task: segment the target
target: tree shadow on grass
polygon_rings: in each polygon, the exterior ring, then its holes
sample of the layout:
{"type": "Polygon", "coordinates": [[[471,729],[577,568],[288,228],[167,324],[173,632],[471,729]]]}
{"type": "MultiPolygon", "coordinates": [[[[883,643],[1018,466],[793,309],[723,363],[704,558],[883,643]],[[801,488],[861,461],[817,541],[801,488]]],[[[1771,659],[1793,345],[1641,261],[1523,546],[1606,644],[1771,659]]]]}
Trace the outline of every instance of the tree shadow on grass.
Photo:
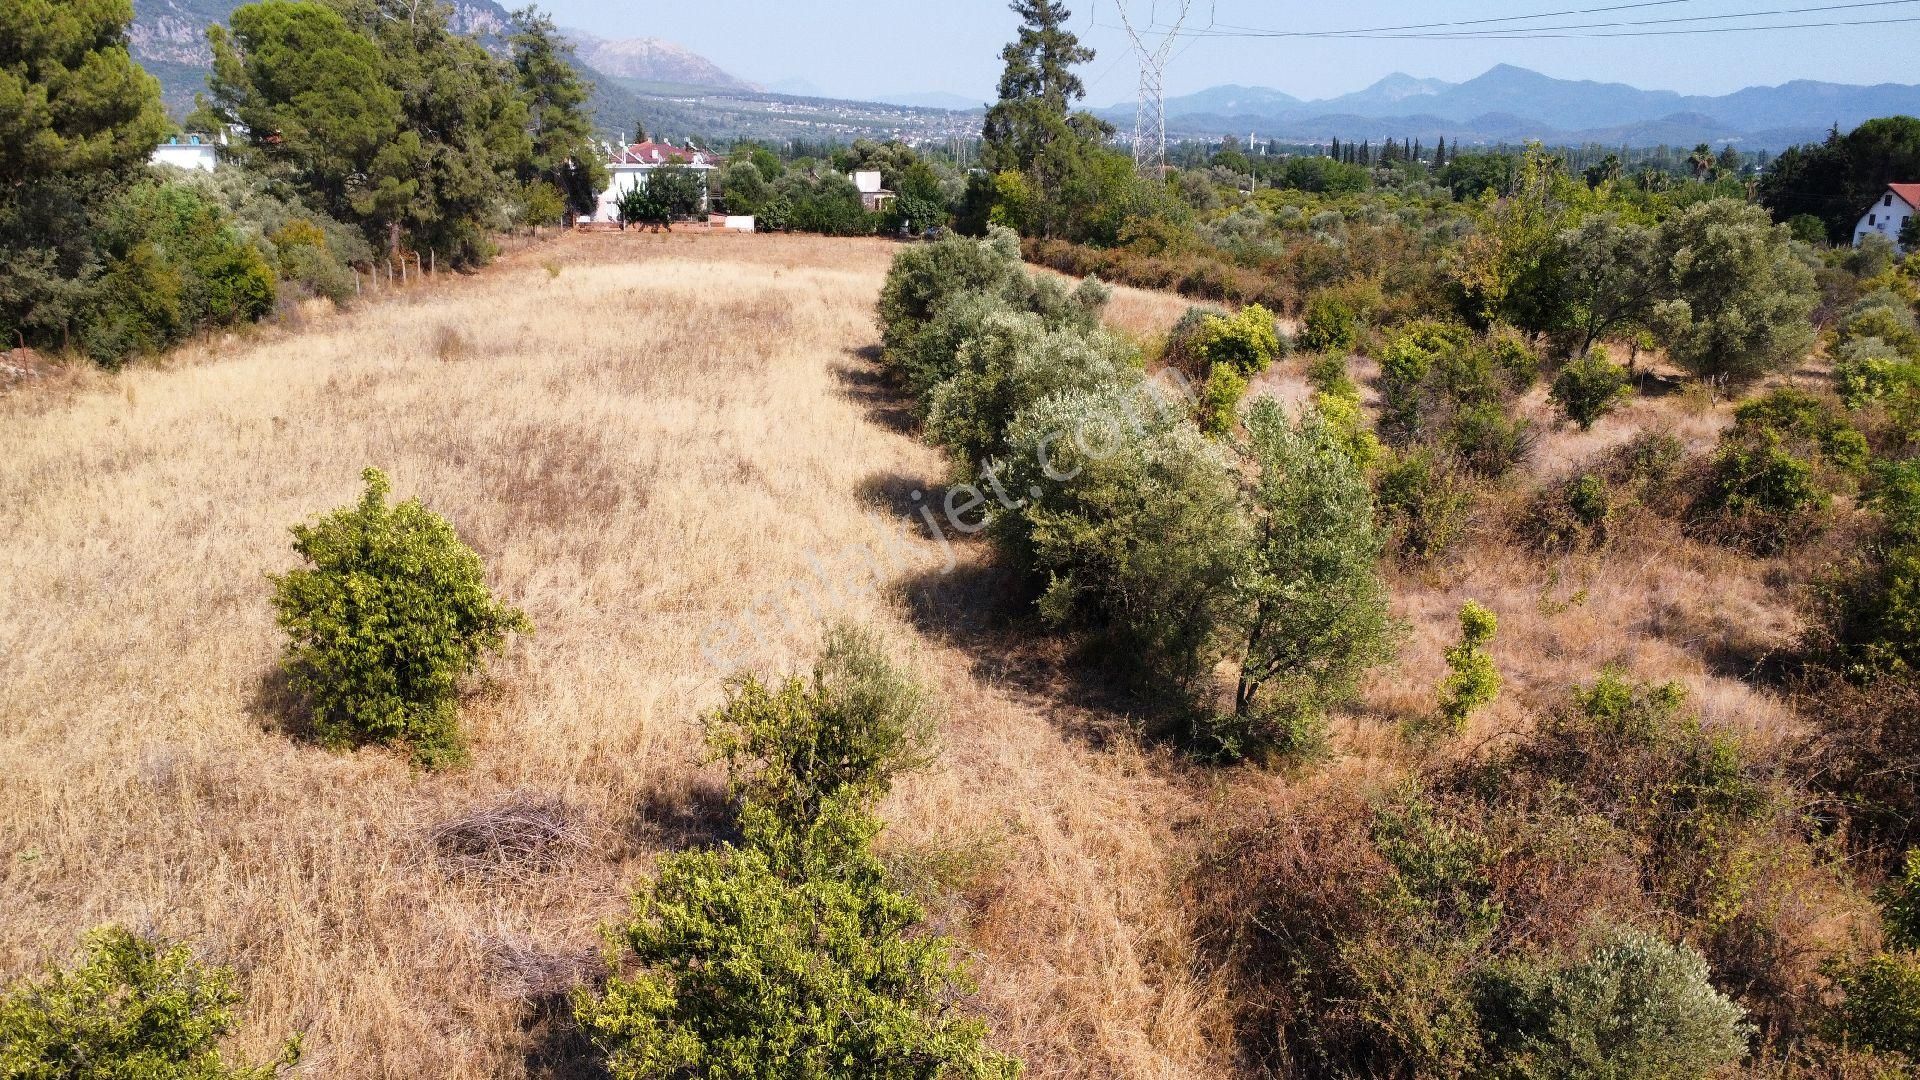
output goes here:
{"type": "Polygon", "coordinates": [[[887,430],[902,434],[913,434],[919,429],[919,423],[909,396],[879,367],[880,351],[879,346],[865,346],[846,351],[850,361],[833,365],[831,372],[839,384],[841,393],[864,408],[870,421],[887,430]]]}
{"type": "Polygon", "coordinates": [[[646,851],[675,851],[711,847],[740,839],[733,803],[721,785],[703,777],[670,776],[646,791],[636,803],[634,819],[627,838],[638,849],[646,851]]]}
{"type": "Polygon", "coordinates": [[[610,1080],[611,1074],[604,1059],[574,1018],[570,1001],[564,993],[547,994],[534,1000],[521,1024],[527,1042],[523,1062],[528,1080],[610,1080]]]}
{"type": "Polygon", "coordinates": [[[1170,736],[1173,719],[1142,694],[1136,680],[1095,640],[1076,641],[1044,624],[1033,610],[1033,591],[1006,568],[985,560],[970,560],[949,571],[936,570],[909,578],[895,586],[913,624],[921,634],[967,655],[974,678],[1049,719],[1058,731],[1097,750],[1148,736],[1170,736]]]}
{"type": "Polygon", "coordinates": [[[262,672],[245,706],[246,713],[257,721],[265,731],[277,731],[299,742],[316,744],[318,740],[313,721],[312,707],[309,701],[293,687],[291,678],[283,667],[275,663],[262,672]]]}

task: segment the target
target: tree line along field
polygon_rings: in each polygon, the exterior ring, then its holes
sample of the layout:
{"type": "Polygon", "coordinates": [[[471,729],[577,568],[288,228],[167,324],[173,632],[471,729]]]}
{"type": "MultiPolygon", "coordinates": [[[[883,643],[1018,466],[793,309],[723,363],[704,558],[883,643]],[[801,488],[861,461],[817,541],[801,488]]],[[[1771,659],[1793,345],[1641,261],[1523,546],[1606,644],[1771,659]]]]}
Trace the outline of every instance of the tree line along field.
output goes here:
{"type": "MultiPolygon", "coordinates": [[[[1519,405],[1544,431],[1536,455],[1444,561],[1390,567],[1392,612],[1410,626],[1399,652],[1334,719],[1332,760],[1312,770],[1206,767],[1144,731],[1151,717],[1063,641],[1035,633],[1007,571],[980,540],[960,540],[953,557],[917,523],[910,492],[938,490],[946,467],[875,364],[874,302],[894,246],[807,238],[576,235],[506,259],[491,271],[290,329],[192,347],[159,365],[74,375],[3,397],[0,634],[0,739],[4,892],[16,899],[0,922],[0,975],[20,976],[68,953],[79,930],[112,922],[152,931],[237,970],[245,993],[236,1050],[258,1060],[297,1030],[316,1075],[550,1075],[577,1053],[551,997],[593,969],[598,936],[660,853],[710,840],[718,827],[719,773],[698,763],[698,716],[718,703],[729,663],[772,675],[805,667],[826,615],[872,624],[929,684],[942,716],[938,764],[902,781],[884,807],[883,857],[970,959],[993,1044],[1039,1076],[1217,1076],[1247,1069],[1234,973],[1210,949],[1208,866],[1236,824],[1390,795],[1424,760],[1399,734],[1408,718],[1431,712],[1461,602],[1477,598],[1501,617],[1491,651],[1505,690],[1459,739],[1459,753],[1529,728],[1606,663],[1685,686],[1704,723],[1771,746],[1804,732],[1784,694],[1747,675],[1801,629],[1780,581],[1799,573],[1794,556],[1758,557],[1651,528],[1603,548],[1542,556],[1499,525],[1499,503],[1645,428],[1665,426],[1702,451],[1729,422],[1729,405],[1645,395],[1586,434],[1553,423],[1539,389],[1519,405]],[[369,463],[450,520],[487,565],[489,584],[535,624],[462,700],[472,765],[421,773],[392,751],[333,752],[291,736],[265,575],[292,567],[286,526],[351,500],[369,463]],[[558,808],[578,846],[531,867],[463,861],[435,839],[508,798],[558,808]],[[818,566],[888,551],[874,587],[818,588],[818,566]],[[716,665],[705,650],[747,611],[767,616],[716,665]]],[[[1163,336],[1185,308],[1171,297],[1122,289],[1107,314],[1127,334],[1163,336]]],[[[1294,358],[1254,379],[1253,397],[1304,398],[1306,361],[1294,358]]],[[[1801,895],[1838,934],[1857,899],[1801,895]]]]}

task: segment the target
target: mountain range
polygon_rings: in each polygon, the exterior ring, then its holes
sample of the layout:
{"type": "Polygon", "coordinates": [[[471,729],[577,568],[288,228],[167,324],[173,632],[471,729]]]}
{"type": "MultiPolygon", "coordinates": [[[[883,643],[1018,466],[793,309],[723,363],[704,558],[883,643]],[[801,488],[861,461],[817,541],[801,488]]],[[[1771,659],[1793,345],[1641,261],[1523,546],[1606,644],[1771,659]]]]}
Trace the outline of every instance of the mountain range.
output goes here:
{"type": "MultiPolygon", "coordinates": [[[[1307,142],[1341,139],[1440,138],[1457,144],[1508,143],[1537,139],[1556,144],[1655,145],[1732,144],[1743,149],[1777,149],[1821,138],[1836,123],[1844,130],[1876,116],[1920,113],[1920,85],[1855,86],[1804,80],[1711,96],[1644,90],[1620,83],[1563,80],[1504,63],[1471,80],[1457,83],[1396,73],[1354,93],[1310,101],[1264,86],[1221,85],[1166,100],[1169,135],[1213,140],[1225,135],[1307,142]]],[[[741,137],[816,137],[859,131],[870,137],[946,134],[965,127],[957,113],[978,112],[983,103],[959,95],[916,91],[877,95],[870,103],[842,102],[795,78],[773,84],[772,94],[683,46],[656,38],[609,39],[568,29],[582,72],[597,86],[591,106],[605,132],[630,130],[635,119],[647,119],[649,127],[741,137]],[[729,113],[724,123],[713,120],[715,109],[729,113]]],[[[135,19],[129,35],[136,58],[161,79],[169,107],[183,112],[203,88],[211,57],[204,37],[207,26],[224,21],[242,0],[134,0],[135,19]]],[[[452,0],[454,26],[501,52],[509,13],[495,0],[452,0]]],[[[1125,132],[1133,126],[1136,104],[1126,101],[1095,111],[1125,132]]]]}
{"type": "MultiPolygon", "coordinates": [[[[1533,138],[1556,143],[1655,144],[1731,143],[1747,149],[1774,149],[1819,138],[1836,123],[1844,130],[1873,117],[1897,114],[1920,115],[1920,86],[1895,84],[1856,86],[1801,80],[1773,87],[1752,87],[1719,97],[1644,90],[1623,84],[1559,79],[1505,63],[1461,84],[1395,73],[1360,91],[1310,102],[1274,89],[1228,85],[1166,100],[1169,134],[1212,138],[1251,132],[1262,138],[1317,141],[1329,138],[1444,138],[1459,142],[1510,142],[1533,138]]],[[[1135,107],[1129,101],[1097,112],[1124,129],[1134,119],[1135,107]]]]}

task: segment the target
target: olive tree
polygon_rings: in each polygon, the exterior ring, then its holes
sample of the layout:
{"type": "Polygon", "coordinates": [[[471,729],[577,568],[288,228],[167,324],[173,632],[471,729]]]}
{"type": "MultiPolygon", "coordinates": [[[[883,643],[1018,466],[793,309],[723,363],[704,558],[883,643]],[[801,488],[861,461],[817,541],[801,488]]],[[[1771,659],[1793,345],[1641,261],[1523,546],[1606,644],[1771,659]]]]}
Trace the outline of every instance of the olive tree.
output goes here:
{"type": "Polygon", "coordinates": [[[1653,306],[1650,321],[1673,360],[1691,373],[1715,385],[1742,384],[1781,369],[1804,355],[1815,338],[1810,316],[1819,296],[1810,270],[1794,254],[1789,229],[1772,224],[1764,209],[1729,199],[1714,199],[1685,208],[1662,224],[1657,235],[1664,268],[1663,299],[1653,306]]]}
{"type": "Polygon", "coordinates": [[[1248,568],[1241,581],[1247,607],[1235,709],[1248,738],[1284,751],[1310,751],[1323,709],[1350,697],[1363,673],[1392,657],[1398,630],[1389,614],[1388,593],[1376,568],[1384,547],[1366,477],[1344,448],[1341,433],[1310,409],[1291,424],[1276,403],[1264,399],[1250,410],[1246,423],[1249,454],[1261,474],[1252,489],[1253,531],[1248,568]]]}

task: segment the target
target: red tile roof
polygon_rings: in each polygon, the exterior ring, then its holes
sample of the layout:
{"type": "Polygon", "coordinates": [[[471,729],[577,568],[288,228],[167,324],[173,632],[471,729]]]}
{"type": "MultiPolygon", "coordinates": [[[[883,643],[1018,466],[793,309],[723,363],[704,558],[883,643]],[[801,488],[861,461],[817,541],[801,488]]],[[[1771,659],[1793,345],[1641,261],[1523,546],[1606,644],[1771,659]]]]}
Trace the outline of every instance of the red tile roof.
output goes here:
{"type": "Polygon", "coordinates": [[[667,163],[677,159],[686,164],[703,165],[715,165],[718,158],[711,152],[648,140],[632,144],[614,153],[612,163],[617,165],[626,164],[650,165],[667,163]]]}
{"type": "Polygon", "coordinates": [[[1920,183],[1895,183],[1889,185],[1890,190],[1897,196],[1907,202],[1909,206],[1920,209],[1920,183]]]}

